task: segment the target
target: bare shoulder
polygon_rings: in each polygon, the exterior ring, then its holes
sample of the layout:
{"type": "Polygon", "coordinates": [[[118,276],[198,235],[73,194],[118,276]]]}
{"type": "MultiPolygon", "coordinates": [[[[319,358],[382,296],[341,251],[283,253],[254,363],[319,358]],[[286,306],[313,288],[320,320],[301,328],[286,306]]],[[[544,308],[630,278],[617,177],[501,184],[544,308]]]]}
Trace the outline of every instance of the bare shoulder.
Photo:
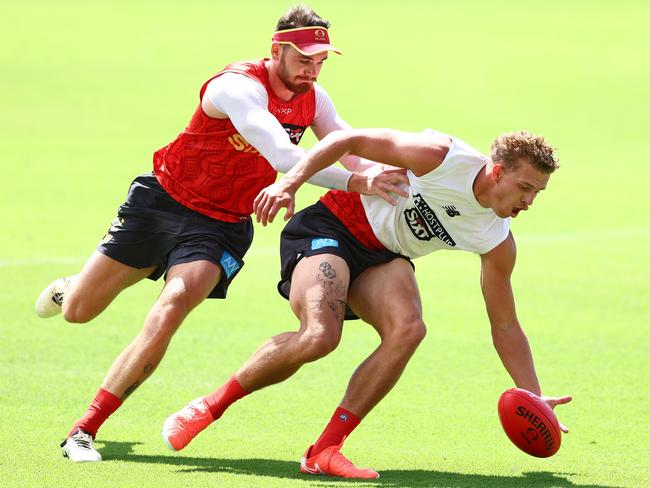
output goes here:
{"type": "Polygon", "coordinates": [[[452,139],[447,135],[428,129],[421,132],[411,134],[412,144],[418,149],[412,170],[416,176],[422,176],[434,170],[441,165],[447,156],[452,144],[452,139]]]}
{"type": "Polygon", "coordinates": [[[429,129],[426,129],[421,132],[426,142],[435,154],[437,158],[443,161],[446,157],[451,147],[453,141],[449,135],[429,129]]]}

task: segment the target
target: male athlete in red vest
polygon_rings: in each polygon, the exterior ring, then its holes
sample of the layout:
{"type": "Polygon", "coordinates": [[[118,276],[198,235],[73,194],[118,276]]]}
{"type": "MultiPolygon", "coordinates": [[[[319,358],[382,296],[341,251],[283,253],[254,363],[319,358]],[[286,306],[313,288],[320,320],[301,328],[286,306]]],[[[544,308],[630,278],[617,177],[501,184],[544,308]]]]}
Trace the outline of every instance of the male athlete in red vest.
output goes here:
{"type": "MultiPolygon", "coordinates": [[[[206,298],[225,298],[228,286],[244,264],[243,258],[252,241],[253,229],[250,216],[257,193],[275,181],[277,171],[286,172],[306,153],[296,146],[308,126],[319,139],[333,131],[349,127],[337,114],[326,92],[315,83],[329,51],[339,52],[329,42],[328,23],[304,5],[290,9],[279,21],[274,34],[270,59],[231,64],[205,83],[200,90],[200,103],[186,129],[172,142],[154,154],[154,172],[136,177],[131,186],[128,195],[106,235],[78,275],[56,280],[45,289],[36,302],[36,312],[44,318],[62,312],[66,322],[86,323],[104,310],[121,291],[144,278],[157,279],[164,274],[165,282],[162,292],[149,313],[139,334],[114,362],[86,413],[74,424],[62,446],[64,456],[74,461],[100,461],[102,456],[93,448],[93,441],[100,426],[142,382],[150,376],[161,360],[174,333],[188,313],[206,298]]],[[[329,168],[309,180],[319,186],[379,195],[392,202],[389,193],[404,193],[396,186],[407,178],[400,172],[386,172],[373,178],[356,174],[372,166],[356,157],[346,157],[341,161],[349,170],[329,168]]]]}

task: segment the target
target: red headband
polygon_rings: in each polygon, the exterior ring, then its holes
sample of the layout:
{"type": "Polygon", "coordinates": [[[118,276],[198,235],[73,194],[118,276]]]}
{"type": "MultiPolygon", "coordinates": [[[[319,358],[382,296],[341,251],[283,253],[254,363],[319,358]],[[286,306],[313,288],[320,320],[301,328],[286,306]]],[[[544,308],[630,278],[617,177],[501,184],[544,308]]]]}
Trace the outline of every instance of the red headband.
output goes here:
{"type": "Polygon", "coordinates": [[[272,38],[273,42],[281,44],[289,44],[302,54],[308,56],[327,51],[332,51],[341,54],[340,51],[330,44],[328,32],[326,28],[317,26],[315,27],[305,27],[293,29],[288,29],[275,32],[272,38]]]}

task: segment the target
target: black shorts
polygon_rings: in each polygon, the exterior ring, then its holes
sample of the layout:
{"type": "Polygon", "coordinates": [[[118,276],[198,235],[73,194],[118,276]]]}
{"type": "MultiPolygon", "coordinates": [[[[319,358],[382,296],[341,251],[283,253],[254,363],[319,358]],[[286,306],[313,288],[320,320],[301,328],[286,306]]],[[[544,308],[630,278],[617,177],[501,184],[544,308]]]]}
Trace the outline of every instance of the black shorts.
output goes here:
{"type": "MultiPolygon", "coordinates": [[[[294,215],[282,232],[280,249],[281,257],[281,280],[278,284],[278,291],[285,299],[289,298],[293,270],[301,258],[322,254],[331,254],[341,257],[347,263],[350,273],[350,284],[365,270],[369,267],[386,263],[398,258],[405,259],[414,267],[409,258],[388,250],[372,250],[362,245],[328,208],[319,201],[294,215]]],[[[345,320],[359,319],[348,306],[345,316],[345,320]]]]}
{"type": "Polygon", "coordinates": [[[97,248],[99,252],[126,265],[136,268],[157,267],[148,278],[156,281],[174,265],[200,260],[208,260],[222,267],[222,278],[208,298],[225,298],[229,285],[244,264],[243,258],[251,244],[253,236],[253,226],[250,219],[235,224],[216,220],[190,209],[173,199],[160,185],[152,173],[138,176],[131,184],[125,203],[119,207],[117,216],[97,248]]]}

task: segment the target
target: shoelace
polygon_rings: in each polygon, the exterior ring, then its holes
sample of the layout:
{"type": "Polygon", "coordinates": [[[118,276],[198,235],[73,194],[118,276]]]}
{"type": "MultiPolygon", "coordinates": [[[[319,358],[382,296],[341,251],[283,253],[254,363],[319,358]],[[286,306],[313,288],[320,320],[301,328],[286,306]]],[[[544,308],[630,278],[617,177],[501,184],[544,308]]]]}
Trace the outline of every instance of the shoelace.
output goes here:
{"type": "Polygon", "coordinates": [[[192,422],[196,418],[197,414],[202,413],[193,405],[188,405],[185,410],[181,412],[179,416],[179,420],[184,424],[186,422],[192,422]]]}
{"type": "Polygon", "coordinates": [[[354,469],[359,469],[348,459],[338,450],[333,453],[330,463],[334,463],[345,470],[354,469]]]}
{"type": "Polygon", "coordinates": [[[71,437],[72,441],[73,439],[77,445],[78,446],[82,448],[87,450],[91,450],[90,440],[90,436],[84,434],[80,432],[71,437]]]}
{"type": "Polygon", "coordinates": [[[67,289],[69,283],[69,279],[65,277],[63,287],[64,288],[60,291],[56,291],[52,296],[52,301],[59,306],[62,306],[63,301],[64,297],[64,293],[65,289],[67,289]]]}
{"type": "Polygon", "coordinates": [[[193,404],[189,404],[178,416],[177,421],[177,427],[190,433],[194,433],[193,425],[196,421],[198,417],[202,416],[206,413],[202,409],[193,404]]]}

